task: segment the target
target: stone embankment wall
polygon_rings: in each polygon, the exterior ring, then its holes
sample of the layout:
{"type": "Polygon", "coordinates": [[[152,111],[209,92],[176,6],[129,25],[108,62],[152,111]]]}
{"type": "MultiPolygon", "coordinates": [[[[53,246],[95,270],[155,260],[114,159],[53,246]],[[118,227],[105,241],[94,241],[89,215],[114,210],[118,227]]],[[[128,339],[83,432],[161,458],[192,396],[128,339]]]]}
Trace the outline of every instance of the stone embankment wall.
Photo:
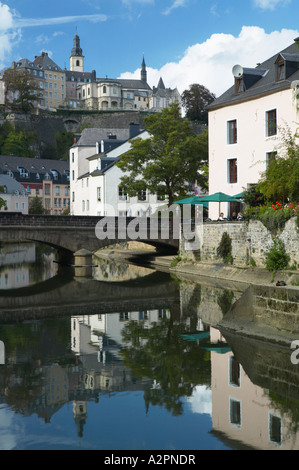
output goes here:
{"type": "Polygon", "coordinates": [[[47,144],[54,145],[55,141],[55,133],[64,130],[74,133],[81,133],[83,128],[86,126],[94,128],[129,129],[130,123],[139,124],[141,129],[144,129],[143,116],[141,113],[136,111],[116,112],[82,113],[78,112],[52,113],[42,110],[37,110],[36,113],[27,114],[17,113],[11,113],[7,115],[0,114],[0,125],[7,121],[16,128],[20,128],[26,131],[35,131],[42,144],[47,144]]]}
{"type": "Polygon", "coordinates": [[[232,331],[243,336],[249,336],[252,338],[267,339],[276,342],[288,344],[294,339],[299,339],[299,289],[291,287],[283,287],[250,285],[242,296],[234,303],[232,307],[219,323],[218,325],[222,331],[232,331]]]}
{"type": "MultiPolygon", "coordinates": [[[[180,254],[182,258],[195,261],[199,259],[206,262],[223,262],[217,256],[217,250],[224,232],[228,234],[232,241],[232,252],[233,264],[243,266],[247,266],[253,263],[258,267],[265,267],[266,254],[273,245],[273,237],[268,229],[259,221],[251,221],[247,222],[222,222],[206,223],[196,228],[199,241],[201,246],[200,250],[193,250],[189,248],[193,246],[185,240],[183,234],[180,241],[180,254]]],[[[290,265],[296,261],[299,265],[299,229],[296,223],[296,218],[291,218],[286,224],[282,232],[276,236],[284,242],[286,251],[291,257],[290,265]]]]}

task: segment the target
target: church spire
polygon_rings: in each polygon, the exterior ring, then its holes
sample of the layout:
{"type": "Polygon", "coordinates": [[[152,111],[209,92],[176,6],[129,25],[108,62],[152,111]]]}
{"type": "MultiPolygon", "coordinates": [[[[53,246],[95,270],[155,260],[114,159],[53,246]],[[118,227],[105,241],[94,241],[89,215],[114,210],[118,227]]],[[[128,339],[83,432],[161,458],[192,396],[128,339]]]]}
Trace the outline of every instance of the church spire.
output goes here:
{"type": "Polygon", "coordinates": [[[77,33],[76,34],[74,37],[73,43],[73,47],[71,51],[71,56],[77,56],[82,57],[83,55],[82,48],[80,46],[80,39],[77,33]]]}
{"type": "Polygon", "coordinates": [[[145,60],[143,55],[143,58],[141,70],[141,81],[145,83],[147,83],[147,74],[145,60]]]}
{"type": "Polygon", "coordinates": [[[80,39],[77,33],[76,33],[74,37],[73,43],[73,47],[71,51],[70,64],[70,70],[73,71],[80,72],[84,72],[84,58],[82,49],[80,46],[80,39]]]}

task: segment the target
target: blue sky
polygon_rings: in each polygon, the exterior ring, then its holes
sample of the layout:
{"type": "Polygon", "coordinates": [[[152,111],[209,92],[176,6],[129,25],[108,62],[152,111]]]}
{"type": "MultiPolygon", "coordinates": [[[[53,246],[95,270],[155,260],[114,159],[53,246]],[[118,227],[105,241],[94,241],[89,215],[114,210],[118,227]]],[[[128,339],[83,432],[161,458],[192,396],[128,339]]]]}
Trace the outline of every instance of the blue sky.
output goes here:
{"type": "Polygon", "coordinates": [[[127,77],[139,78],[143,53],[147,65],[149,86],[156,86],[161,75],[167,87],[177,87],[181,93],[193,83],[201,83],[218,96],[232,84],[231,68],[238,63],[245,67],[252,67],[292,43],[293,39],[299,36],[299,11],[298,0],[62,0],[0,0],[0,70],[21,58],[32,60],[43,51],[47,52],[60,67],[69,67],[69,58],[75,32],[79,34],[85,58],[85,71],[95,69],[98,77],[122,78],[127,77]]]}

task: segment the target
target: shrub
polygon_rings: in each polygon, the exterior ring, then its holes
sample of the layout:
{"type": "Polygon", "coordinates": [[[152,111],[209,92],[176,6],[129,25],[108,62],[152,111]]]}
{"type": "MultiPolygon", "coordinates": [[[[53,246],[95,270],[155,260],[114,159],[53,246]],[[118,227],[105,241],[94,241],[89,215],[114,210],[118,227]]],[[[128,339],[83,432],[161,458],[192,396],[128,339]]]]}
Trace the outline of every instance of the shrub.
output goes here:
{"type": "Polygon", "coordinates": [[[224,263],[231,264],[232,264],[233,260],[232,255],[232,242],[230,237],[227,232],[224,232],[221,239],[219,246],[217,248],[217,255],[218,257],[223,259],[224,263]]]}
{"type": "Polygon", "coordinates": [[[284,244],[280,239],[275,239],[273,245],[269,251],[266,255],[266,259],[265,264],[267,270],[272,273],[272,281],[276,271],[282,270],[287,268],[290,260],[290,256],[286,253],[284,244]]]}
{"type": "Polygon", "coordinates": [[[284,227],[286,222],[291,218],[295,216],[297,217],[297,224],[299,219],[299,203],[291,203],[284,205],[278,202],[262,206],[248,207],[245,209],[244,214],[245,218],[249,220],[252,219],[256,220],[260,220],[264,225],[271,233],[275,235],[279,231],[281,231],[284,227]]]}

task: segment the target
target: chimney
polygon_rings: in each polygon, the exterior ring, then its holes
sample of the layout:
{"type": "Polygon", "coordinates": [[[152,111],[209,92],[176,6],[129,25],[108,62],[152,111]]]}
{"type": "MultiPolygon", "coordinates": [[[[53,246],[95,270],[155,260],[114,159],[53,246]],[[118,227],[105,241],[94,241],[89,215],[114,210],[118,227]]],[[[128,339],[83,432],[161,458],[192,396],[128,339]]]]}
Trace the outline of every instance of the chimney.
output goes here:
{"type": "Polygon", "coordinates": [[[131,139],[138,135],[140,132],[140,128],[139,124],[130,123],[130,127],[129,129],[130,133],[130,137],[129,138],[131,139]]]}

